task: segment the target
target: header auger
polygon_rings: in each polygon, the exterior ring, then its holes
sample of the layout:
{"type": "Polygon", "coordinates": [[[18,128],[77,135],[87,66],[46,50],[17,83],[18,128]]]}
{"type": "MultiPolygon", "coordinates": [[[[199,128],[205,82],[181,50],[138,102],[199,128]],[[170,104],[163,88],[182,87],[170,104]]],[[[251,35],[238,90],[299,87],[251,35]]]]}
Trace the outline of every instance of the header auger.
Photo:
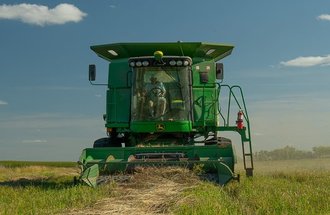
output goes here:
{"type": "MultiPolygon", "coordinates": [[[[175,42],[173,43],[121,43],[91,46],[92,50],[99,56],[110,62],[109,66],[107,87],[105,125],[107,132],[107,137],[96,140],[92,148],[85,148],[80,157],[79,162],[82,172],[78,180],[85,182],[91,186],[96,186],[99,175],[105,173],[109,174],[128,170],[138,166],[184,166],[192,169],[196,164],[202,166],[204,171],[216,173],[219,184],[224,184],[233,179],[239,179],[238,175],[234,173],[235,155],[232,145],[231,140],[220,136],[225,131],[235,131],[241,136],[244,166],[247,175],[252,177],[253,169],[252,151],[249,120],[242,91],[239,86],[230,86],[221,84],[223,77],[223,64],[216,62],[231,54],[234,47],[231,45],[199,42],[175,42]],[[237,120],[230,117],[236,107],[238,115],[237,120]],[[221,97],[223,93],[228,93],[225,104],[221,97]],[[222,107],[228,112],[223,113],[222,107]]],[[[95,81],[96,72],[95,65],[89,65],[89,79],[92,84],[98,85],[95,81]]]]}

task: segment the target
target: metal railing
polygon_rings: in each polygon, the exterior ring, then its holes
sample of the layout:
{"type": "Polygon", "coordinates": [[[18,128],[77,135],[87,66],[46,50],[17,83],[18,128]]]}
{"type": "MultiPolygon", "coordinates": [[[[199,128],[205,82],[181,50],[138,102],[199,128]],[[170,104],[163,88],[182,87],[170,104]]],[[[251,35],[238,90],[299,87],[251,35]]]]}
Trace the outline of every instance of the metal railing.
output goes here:
{"type": "Polygon", "coordinates": [[[236,85],[232,86],[226,85],[222,85],[218,83],[218,100],[221,101],[223,100],[219,98],[221,95],[221,90],[226,88],[228,92],[227,116],[222,113],[221,107],[222,103],[218,105],[218,111],[220,115],[224,122],[224,126],[220,126],[219,130],[226,131],[234,131],[238,132],[241,136],[243,156],[244,167],[247,176],[252,176],[254,167],[253,162],[253,157],[251,139],[250,122],[244,98],[243,92],[240,86],[236,85]],[[246,127],[240,129],[235,125],[230,125],[230,119],[233,101],[237,105],[238,109],[243,112],[243,114],[245,121],[246,127]]]}

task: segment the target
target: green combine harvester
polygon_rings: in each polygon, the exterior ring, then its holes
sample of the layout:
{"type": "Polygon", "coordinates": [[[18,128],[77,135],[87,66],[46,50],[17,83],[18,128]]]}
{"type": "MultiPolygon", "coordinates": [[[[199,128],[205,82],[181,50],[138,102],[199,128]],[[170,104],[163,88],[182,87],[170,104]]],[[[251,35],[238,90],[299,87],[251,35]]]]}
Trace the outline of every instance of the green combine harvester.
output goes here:
{"type": "Polygon", "coordinates": [[[236,131],[240,136],[242,146],[244,167],[247,176],[253,176],[253,165],[249,118],[241,88],[237,85],[233,86],[222,84],[223,74],[223,64],[217,62],[232,53],[233,45],[199,42],[178,42],[170,43],[119,43],[91,46],[92,50],[100,57],[109,61],[108,84],[95,83],[96,71],[95,65],[89,65],[89,80],[94,85],[107,85],[105,124],[107,137],[96,140],[92,148],[87,148],[83,150],[78,162],[82,171],[78,180],[94,187],[98,184],[98,180],[101,175],[107,175],[132,170],[139,166],[180,166],[191,168],[198,166],[202,167],[205,173],[216,174],[218,183],[222,185],[233,179],[239,180],[239,175],[234,173],[234,167],[236,159],[231,140],[220,136],[226,131],[236,131]]]}

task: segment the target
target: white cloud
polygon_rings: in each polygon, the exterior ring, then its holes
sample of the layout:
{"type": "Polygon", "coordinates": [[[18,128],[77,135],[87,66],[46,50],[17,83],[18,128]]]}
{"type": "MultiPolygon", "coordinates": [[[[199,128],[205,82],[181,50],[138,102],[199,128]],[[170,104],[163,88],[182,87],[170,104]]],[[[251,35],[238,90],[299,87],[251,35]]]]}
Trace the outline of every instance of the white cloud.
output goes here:
{"type": "Polygon", "coordinates": [[[8,103],[2,100],[0,100],[0,105],[8,105],[8,103]]]}
{"type": "Polygon", "coordinates": [[[330,14],[323,14],[319,16],[318,15],[317,19],[322,20],[330,21],[330,14]]]}
{"type": "Polygon", "coordinates": [[[330,65],[330,55],[326,55],[328,56],[316,56],[300,57],[287,61],[283,61],[279,64],[286,66],[297,67],[303,67],[322,66],[326,66],[330,65]]]}
{"type": "Polygon", "coordinates": [[[79,10],[78,8],[71,4],[65,4],[67,3],[60,4],[55,7],[51,9],[43,5],[29,4],[21,3],[23,4],[9,5],[5,5],[7,4],[0,5],[0,19],[19,20],[25,23],[41,26],[49,25],[64,24],[68,22],[78,22],[82,20],[87,14],[79,10]]]}

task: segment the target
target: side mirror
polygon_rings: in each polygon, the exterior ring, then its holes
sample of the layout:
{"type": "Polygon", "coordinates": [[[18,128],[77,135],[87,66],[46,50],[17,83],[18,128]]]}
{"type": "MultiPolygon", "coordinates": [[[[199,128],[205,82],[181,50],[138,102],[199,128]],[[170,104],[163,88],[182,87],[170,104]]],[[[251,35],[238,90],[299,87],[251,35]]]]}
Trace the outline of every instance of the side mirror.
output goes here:
{"type": "Polygon", "coordinates": [[[90,64],[92,65],[89,65],[89,81],[95,81],[96,77],[96,66],[94,64],[90,64]]]}
{"type": "Polygon", "coordinates": [[[216,79],[221,80],[223,80],[224,76],[224,70],[223,63],[216,63],[216,79]]]}

